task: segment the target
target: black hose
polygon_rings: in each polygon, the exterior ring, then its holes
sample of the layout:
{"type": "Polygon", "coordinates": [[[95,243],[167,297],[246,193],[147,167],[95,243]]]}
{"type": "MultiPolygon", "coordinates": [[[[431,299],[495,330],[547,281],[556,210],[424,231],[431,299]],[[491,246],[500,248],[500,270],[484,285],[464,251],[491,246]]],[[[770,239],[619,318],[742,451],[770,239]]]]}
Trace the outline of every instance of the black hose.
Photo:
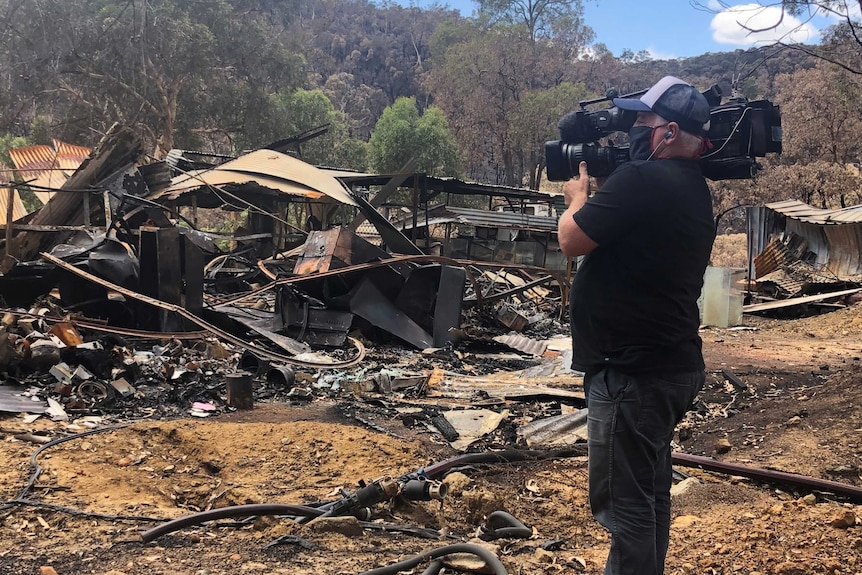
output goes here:
{"type": "Polygon", "coordinates": [[[401,571],[409,570],[424,562],[430,561],[454,553],[469,553],[477,556],[485,562],[487,567],[491,569],[494,575],[508,575],[504,566],[497,556],[481,546],[467,543],[457,543],[421,553],[410,558],[388,566],[381,567],[361,573],[360,575],[393,575],[401,571]]]}
{"type": "Polygon", "coordinates": [[[469,453],[460,455],[429,465],[429,466],[401,476],[398,481],[403,483],[410,479],[418,478],[441,479],[448,471],[457,466],[474,463],[510,463],[520,461],[551,459],[587,455],[586,445],[563,450],[553,450],[549,451],[537,450],[513,450],[498,452],[469,453]]]}
{"type": "Polygon", "coordinates": [[[42,470],[41,466],[36,461],[39,455],[44,451],[59,444],[91,435],[105,432],[112,431],[126,427],[126,425],[120,425],[118,426],[108,427],[90,430],[77,434],[54,439],[38,448],[31,456],[29,461],[32,472],[28,481],[17,497],[0,505],[0,511],[14,506],[20,502],[27,501],[28,504],[34,503],[24,498],[34,485],[36,481],[41,474],[42,470]]]}
{"type": "Polygon", "coordinates": [[[479,536],[481,540],[489,541],[501,538],[517,538],[526,539],[532,537],[534,531],[512,515],[504,511],[493,511],[486,519],[485,524],[482,528],[482,534],[479,536]]]}
{"type": "Polygon", "coordinates": [[[187,527],[218,519],[230,518],[257,515],[283,515],[318,516],[323,513],[318,509],[301,505],[283,504],[249,504],[215,509],[185,516],[162,524],[152,528],[142,533],[142,539],[145,544],[161,536],[187,527]]]}

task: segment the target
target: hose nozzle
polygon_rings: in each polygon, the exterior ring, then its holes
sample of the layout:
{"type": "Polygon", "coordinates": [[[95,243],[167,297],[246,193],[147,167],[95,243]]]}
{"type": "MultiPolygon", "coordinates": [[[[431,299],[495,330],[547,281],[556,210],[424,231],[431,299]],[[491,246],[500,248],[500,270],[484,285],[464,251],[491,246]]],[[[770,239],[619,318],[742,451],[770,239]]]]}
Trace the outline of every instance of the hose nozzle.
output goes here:
{"type": "Polygon", "coordinates": [[[436,481],[419,479],[412,479],[403,484],[401,492],[402,496],[409,500],[422,501],[439,500],[443,500],[448,493],[448,485],[436,481]]]}

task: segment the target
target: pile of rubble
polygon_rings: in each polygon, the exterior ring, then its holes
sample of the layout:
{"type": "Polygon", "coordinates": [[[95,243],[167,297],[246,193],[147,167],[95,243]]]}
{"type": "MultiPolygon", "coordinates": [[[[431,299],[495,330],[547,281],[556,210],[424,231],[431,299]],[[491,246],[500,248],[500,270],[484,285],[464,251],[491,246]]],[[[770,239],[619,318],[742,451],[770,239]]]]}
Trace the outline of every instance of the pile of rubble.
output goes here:
{"type": "MultiPolygon", "coordinates": [[[[472,380],[467,387],[449,379],[479,378],[501,370],[517,372],[538,367],[543,356],[557,357],[553,369],[566,371],[567,328],[558,321],[566,305],[567,285],[564,274],[529,264],[457,258],[422,248],[333,176],[277,151],[262,150],[209,169],[184,164],[175,156],[172,166],[140,165],[141,149],[135,135],[118,126],[58,187],[44,190],[45,207],[7,226],[0,288],[3,322],[0,326],[0,411],[50,416],[54,420],[122,421],[141,418],[204,417],[228,410],[249,408],[259,401],[305,402],[321,396],[348,399],[370,394],[419,401],[430,394],[445,394],[464,403],[501,396],[481,389],[499,382],[472,380]],[[238,229],[231,235],[196,230],[197,210],[214,199],[246,207],[259,229],[238,229]],[[320,226],[332,211],[348,206],[358,219],[369,219],[379,233],[377,245],[359,235],[348,225],[320,226]],[[306,211],[307,230],[290,227],[285,211],[297,204],[306,211]],[[263,163],[268,174],[247,175],[263,163]],[[273,221],[292,233],[279,235],[273,221]],[[194,200],[184,214],[181,201],[194,200]],[[164,175],[173,166],[174,178],[164,175]]],[[[529,390],[511,384],[505,393],[550,398],[550,413],[561,414],[560,403],[582,404],[580,391],[540,386],[532,372],[529,390]]],[[[431,423],[449,440],[462,435],[435,410],[426,405],[409,417],[431,423]]],[[[562,386],[577,385],[576,374],[562,386]]]]}

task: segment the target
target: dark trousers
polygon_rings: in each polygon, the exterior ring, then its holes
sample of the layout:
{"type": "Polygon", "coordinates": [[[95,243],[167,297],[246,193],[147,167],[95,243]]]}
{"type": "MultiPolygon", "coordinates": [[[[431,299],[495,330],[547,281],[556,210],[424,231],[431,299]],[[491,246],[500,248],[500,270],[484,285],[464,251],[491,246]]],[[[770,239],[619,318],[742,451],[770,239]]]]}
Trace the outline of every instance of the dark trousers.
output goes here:
{"type": "Polygon", "coordinates": [[[681,420],[705,382],[705,373],[701,371],[687,373],[628,375],[613,369],[605,369],[584,378],[588,412],[589,479],[589,497],[592,514],[611,534],[611,546],[604,573],[608,575],[662,575],[668,546],[670,521],[670,492],[672,477],[670,444],[676,424],[681,420]]]}

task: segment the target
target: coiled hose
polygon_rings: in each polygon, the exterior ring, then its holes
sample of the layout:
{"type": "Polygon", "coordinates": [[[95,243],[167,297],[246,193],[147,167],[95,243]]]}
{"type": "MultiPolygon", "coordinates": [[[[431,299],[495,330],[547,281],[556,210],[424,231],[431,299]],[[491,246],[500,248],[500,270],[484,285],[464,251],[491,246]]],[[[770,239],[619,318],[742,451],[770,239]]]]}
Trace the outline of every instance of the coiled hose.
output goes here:
{"type": "Polygon", "coordinates": [[[489,541],[501,538],[519,538],[524,539],[532,537],[534,531],[512,515],[504,511],[495,511],[488,515],[482,530],[482,534],[479,536],[481,540],[489,541]]]}

